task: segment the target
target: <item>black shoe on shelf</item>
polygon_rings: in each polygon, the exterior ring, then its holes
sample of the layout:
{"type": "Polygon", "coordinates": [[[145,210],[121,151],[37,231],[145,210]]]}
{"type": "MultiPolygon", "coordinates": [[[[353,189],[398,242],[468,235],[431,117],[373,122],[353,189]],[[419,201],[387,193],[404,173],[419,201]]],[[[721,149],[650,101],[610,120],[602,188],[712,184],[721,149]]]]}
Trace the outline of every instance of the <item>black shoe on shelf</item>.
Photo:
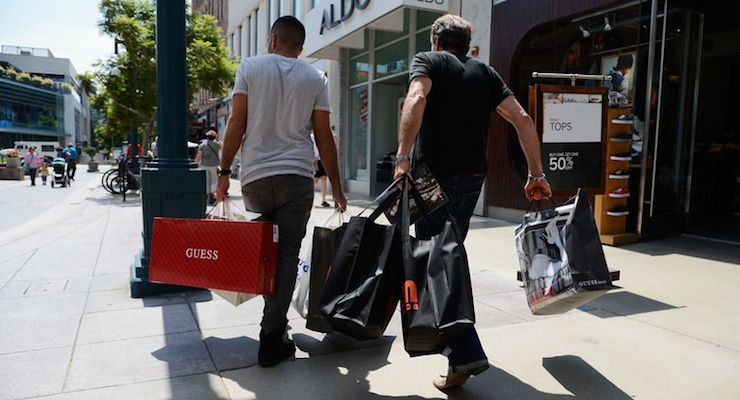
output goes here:
{"type": "Polygon", "coordinates": [[[294,342],[287,338],[284,329],[271,334],[265,334],[265,331],[260,331],[260,345],[258,353],[258,364],[262,367],[271,367],[292,356],[295,354],[296,348],[294,342]]]}

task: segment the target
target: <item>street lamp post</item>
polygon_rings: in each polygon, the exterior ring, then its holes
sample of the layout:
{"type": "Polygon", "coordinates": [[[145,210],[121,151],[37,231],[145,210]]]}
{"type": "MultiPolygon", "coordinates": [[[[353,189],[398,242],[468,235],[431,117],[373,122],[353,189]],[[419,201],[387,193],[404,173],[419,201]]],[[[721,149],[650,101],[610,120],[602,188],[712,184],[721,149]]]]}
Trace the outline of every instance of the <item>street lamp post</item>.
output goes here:
{"type": "Polygon", "coordinates": [[[143,228],[144,246],[131,268],[131,296],[135,298],[189,290],[194,288],[153,283],[148,280],[153,220],[156,217],[191,218],[204,218],[206,205],[205,172],[187,156],[187,86],[186,59],[185,0],[156,1],[156,37],[158,144],[158,157],[147,163],[141,173],[143,228]]]}

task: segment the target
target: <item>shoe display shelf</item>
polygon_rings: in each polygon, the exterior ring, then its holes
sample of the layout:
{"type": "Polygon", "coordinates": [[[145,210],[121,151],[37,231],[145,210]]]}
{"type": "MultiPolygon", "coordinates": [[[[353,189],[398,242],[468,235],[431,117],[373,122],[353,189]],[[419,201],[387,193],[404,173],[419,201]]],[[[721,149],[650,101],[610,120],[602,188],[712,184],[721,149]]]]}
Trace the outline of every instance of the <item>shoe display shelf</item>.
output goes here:
{"type": "Polygon", "coordinates": [[[626,232],[626,220],[629,213],[633,211],[628,208],[629,192],[629,179],[631,139],[632,118],[628,108],[608,108],[607,123],[607,132],[605,169],[606,181],[604,194],[595,195],[594,215],[602,244],[614,246],[626,245],[637,242],[638,238],[636,233],[626,232]]]}

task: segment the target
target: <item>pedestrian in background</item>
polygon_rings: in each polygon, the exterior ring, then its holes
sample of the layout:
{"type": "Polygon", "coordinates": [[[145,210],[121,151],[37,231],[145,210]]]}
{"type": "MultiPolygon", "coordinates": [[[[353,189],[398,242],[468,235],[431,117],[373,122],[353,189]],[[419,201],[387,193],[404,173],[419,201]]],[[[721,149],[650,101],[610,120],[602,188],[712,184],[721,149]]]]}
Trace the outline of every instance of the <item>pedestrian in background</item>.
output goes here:
{"type": "MultiPolygon", "coordinates": [[[[412,164],[426,163],[449,199],[447,207],[459,226],[463,239],[467,236],[470,221],[488,171],[487,154],[490,119],[493,109],[515,127],[528,164],[529,174],[524,188],[526,199],[537,200],[550,197],[552,192],[543,172],[538,135],[533,122],[495,69],[476,59],[468,56],[472,25],[459,16],[448,14],[436,19],[431,28],[432,51],[417,53],[410,66],[409,87],[402,109],[398,147],[396,156],[395,179],[410,172],[412,164]]],[[[434,386],[441,390],[463,385],[469,377],[482,373],[490,367],[475,328],[471,328],[453,339],[443,353],[448,357],[448,372],[433,381],[434,386]]],[[[423,219],[414,226],[417,238],[427,240],[442,230],[447,213],[443,210],[432,213],[429,224],[423,219]]]]}
{"type": "Polygon", "coordinates": [[[237,71],[232,96],[232,111],[227,123],[219,172],[217,195],[219,201],[226,199],[229,187],[230,168],[237,152],[240,152],[241,165],[239,177],[246,210],[261,214],[261,220],[277,223],[279,235],[275,294],[264,296],[264,306],[259,341],[258,364],[263,367],[270,367],[295,354],[295,344],[287,335],[287,315],[295,285],[300,248],[311,212],[314,196],[314,155],[309,126],[314,128],[316,144],[332,188],[334,205],[345,212],[347,202],[341,183],[336,150],[329,122],[331,111],[327,78],[323,73],[299,58],[305,39],[305,29],[302,23],[293,16],[283,16],[276,20],[270,30],[267,54],[242,59],[237,71]]]}
{"type": "Polygon", "coordinates": [[[49,175],[48,167],[48,163],[45,159],[39,167],[38,172],[40,177],[41,177],[43,185],[47,185],[47,178],[49,175]]]}
{"type": "Polygon", "coordinates": [[[76,172],[76,168],[79,158],[79,154],[72,143],[69,143],[67,147],[63,150],[65,154],[67,154],[66,158],[67,160],[67,173],[70,180],[74,180],[74,177],[76,172]]]}
{"type": "Polygon", "coordinates": [[[29,148],[25,155],[24,160],[25,165],[27,165],[31,182],[31,186],[36,186],[35,179],[36,181],[37,170],[39,166],[43,162],[43,158],[35,152],[36,148],[34,147],[29,147],[29,148]]]}
{"type": "Polygon", "coordinates": [[[221,143],[217,140],[218,136],[217,132],[213,130],[209,130],[206,134],[206,139],[199,144],[195,161],[206,173],[206,191],[208,198],[207,200],[209,205],[216,205],[216,187],[218,180],[217,172],[220,160],[221,143]]]}
{"type": "MultiPolygon", "coordinates": [[[[314,159],[315,166],[314,185],[320,185],[321,205],[323,207],[330,207],[330,204],[326,200],[328,189],[327,175],[325,170],[317,147],[316,147],[314,134],[312,132],[311,137],[314,147],[315,161],[314,159]]],[[[337,139],[336,134],[334,134],[332,129],[332,133],[335,145],[336,147],[337,139]]]]}

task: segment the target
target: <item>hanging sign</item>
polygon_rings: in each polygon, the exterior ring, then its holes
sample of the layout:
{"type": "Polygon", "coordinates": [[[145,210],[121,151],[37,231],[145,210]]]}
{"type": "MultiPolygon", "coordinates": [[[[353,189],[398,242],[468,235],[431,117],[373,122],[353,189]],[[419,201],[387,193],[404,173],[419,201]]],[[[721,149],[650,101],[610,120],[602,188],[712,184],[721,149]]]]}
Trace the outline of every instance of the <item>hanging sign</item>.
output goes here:
{"type": "Polygon", "coordinates": [[[542,149],[543,167],[553,190],[572,191],[579,188],[602,191],[604,186],[604,155],[605,147],[603,143],[605,122],[606,92],[602,87],[580,87],[553,85],[535,85],[537,98],[536,122],[542,135],[542,149]]]}

